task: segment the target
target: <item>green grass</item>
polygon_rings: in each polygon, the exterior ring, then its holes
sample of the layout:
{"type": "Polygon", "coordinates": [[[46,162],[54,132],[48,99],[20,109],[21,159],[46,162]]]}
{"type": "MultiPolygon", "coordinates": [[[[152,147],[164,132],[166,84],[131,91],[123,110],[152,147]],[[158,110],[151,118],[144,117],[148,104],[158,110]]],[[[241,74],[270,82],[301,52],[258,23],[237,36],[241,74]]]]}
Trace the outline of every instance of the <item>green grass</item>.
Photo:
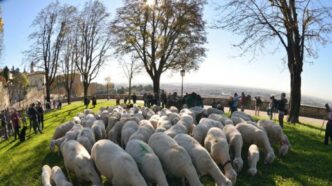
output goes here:
{"type": "MultiPolygon", "coordinates": [[[[323,133],[319,136],[319,128],[301,125],[295,125],[286,124],[284,129],[292,144],[292,148],[286,157],[277,157],[275,161],[270,165],[264,165],[262,161],[258,162],[258,175],[254,177],[249,176],[246,172],[248,168],[245,161],[245,165],[243,170],[238,177],[237,185],[287,185],[291,186],[295,185],[322,186],[332,185],[332,144],[326,147],[323,143],[323,133]]],[[[83,111],[84,107],[82,102],[75,102],[70,105],[66,105],[60,110],[51,111],[45,115],[45,128],[42,134],[35,135],[32,131],[27,130],[27,140],[21,144],[18,140],[13,141],[13,137],[6,141],[0,141],[0,185],[3,186],[34,186],[41,185],[40,177],[42,165],[47,164],[51,166],[58,165],[63,168],[63,162],[61,157],[56,153],[51,153],[49,149],[49,143],[55,128],[60,124],[69,120],[79,112],[83,111]]],[[[99,100],[97,107],[92,110],[96,111],[102,106],[114,105],[114,101],[99,100]]],[[[201,179],[204,184],[210,186],[214,185],[210,177],[206,176],[201,179]]],[[[244,150],[243,157],[246,157],[246,150],[244,150]]],[[[264,159],[262,154],[261,159],[264,159]]]]}

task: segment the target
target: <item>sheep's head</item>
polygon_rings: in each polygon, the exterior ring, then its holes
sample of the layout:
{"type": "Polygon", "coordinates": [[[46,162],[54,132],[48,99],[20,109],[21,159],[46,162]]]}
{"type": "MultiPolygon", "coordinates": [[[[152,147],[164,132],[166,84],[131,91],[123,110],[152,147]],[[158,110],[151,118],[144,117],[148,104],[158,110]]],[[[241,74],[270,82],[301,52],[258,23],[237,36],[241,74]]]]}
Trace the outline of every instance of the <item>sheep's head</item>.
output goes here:
{"type": "Polygon", "coordinates": [[[279,154],[280,156],[284,156],[288,153],[289,147],[287,144],[284,144],[280,146],[279,150],[279,154]]]}
{"type": "Polygon", "coordinates": [[[275,157],[275,155],[273,151],[269,152],[268,152],[265,157],[264,163],[266,164],[270,164],[274,161],[275,157]]]}
{"type": "Polygon", "coordinates": [[[257,169],[255,168],[250,168],[249,167],[248,172],[251,176],[255,176],[257,173],[257,169]]]}
{"type": "Polygon", "coordinates": [[[236,171],[239,172],[242,170],[243,166],[243,162],[242,158],[237,158],[239,157],[235,158],[234,158],[233,162],[233,166],[236,171]]]}
{"type": "Polygon", "coordinates": [[[50,151],[53,152],[55,151],[55,141],[53,140],[51,140],[50,145],[50,151]]]}
{"type": "Polygon", "coordinates": [[[233,185],[235,185],[237,177],[237,174],[235,170],[231,168],[231,169],[225,171],[225,173],[226,171],[225,176],[230,179],[233,185]]]}

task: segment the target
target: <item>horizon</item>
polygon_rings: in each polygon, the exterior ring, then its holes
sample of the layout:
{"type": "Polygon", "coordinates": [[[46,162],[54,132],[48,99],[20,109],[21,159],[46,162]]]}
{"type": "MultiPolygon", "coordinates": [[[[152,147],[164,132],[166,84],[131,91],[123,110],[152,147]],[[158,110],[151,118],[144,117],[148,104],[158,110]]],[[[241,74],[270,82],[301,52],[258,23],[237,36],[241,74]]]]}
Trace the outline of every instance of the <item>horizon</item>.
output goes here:
{"type": "MultiPolygon", "coordinates": [[[[240,37],[226,31],[209,28],[215,19],[217,12],[213,10],[212,4],[212,0],[208,0],[208,4],[204,8],[204,19],[207,23],[206,29],[208,42],[206,45],[207,51],[206,56],[200,66],[199,70],[192,72],[186,72],[184,79],[184,84],[202,84],[222,86],[230,86],[251,88],[267,90],[290,92],[290,77],[287,66],[281,61],[285,53],[283,48],[279,45],[278,50],[273,50],[278,46],[278,42],[274,41],[266,43],[266,50],[258,53],[254,61],[250,62],[251,53],[239,58],[240,49],[231,46],[238,41],[240,37]]],[[[4,22],[4,48],[1,59],[0,68],[6,65],[11,69],[11,66],[20,67],[22,72],[24,59],[23,51],[29,49],[31,43],[28,39],[28,35],[33,31],[31,24],[38,12],[48,4],[54,1],[48,0],[36,0],[26,1],[12,0],[10,1],[1,1],[2,15],[4,22]]],[[[329,53],[332,49],[331,43],[325,46],[318,46],[318,58],[314,59],[310,58],[306,60],[302,74],[302,95],[323,99],[332,100],[332,87],[330,86],[329,77],[331,66],[329,63],[330,59],[329,53]]],[[[119,64],[118,59],[111,57],[103,67],[98,76],[93,82],[104,83],[104,78],[110,75],[113,83],[119,84],[126,83],[122,69],[119,64]]],[[[181,77],[179,72],[170,71],[163,74],[160,79],[161,84],[181,84],[181,77]]],[[[111,0],[113,1],[102,0],[111,15],[110,18],[114,19],[116,9],[122,6],[123,2],[119,0],[111,0]]],[[[142,83],[151,84],[152,82],[149,76],[144,72],[133,78],[133,84],[142,83]]],[[[76,6],[80,6],[86,1],[70,0],[59,0],[60,3],[67,3],[76,6]]],[[[326,5],[331,5],[331,2],[327,2],[326,5]]]]}

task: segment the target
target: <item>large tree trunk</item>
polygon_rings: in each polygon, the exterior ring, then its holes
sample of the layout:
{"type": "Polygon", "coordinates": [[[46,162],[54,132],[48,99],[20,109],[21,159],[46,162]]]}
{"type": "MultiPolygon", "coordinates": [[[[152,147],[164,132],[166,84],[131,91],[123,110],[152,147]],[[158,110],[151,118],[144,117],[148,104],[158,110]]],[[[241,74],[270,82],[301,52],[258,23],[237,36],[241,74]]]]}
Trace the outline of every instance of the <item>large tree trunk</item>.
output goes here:
{"type": "Polygon", "coordinates": [[[86,99],[88,96],[88,92],[89,84],[85,82],[83,82],[84,95],[84,99],[86,99]]]}
{"type": "MultiPolygon", "coordinates": [[[[297,123],[299,122],[299,114],[301,103],[301,70],[295,69],[290,73],[291,75],[291,92],[289,106],[289,113],[288,122],[297,123]]],[[[294,68],[296,68],[295,65],[294,68]]]]}
{"type": "Polygon", "coordinates": [[[67,103],[70,104],[71,104],[71,89],[68,87],[66,87],[67,97],[67,103]]]}
{"type": "Polygon", "coordinates": [[[45,79],[46,83],[45,81],[46,95],[46,101],[50,103],[51,102],[50,99],[50,83],[48,78],[48,74],[45,74],[45,79]]]}
{"type": "Polygon", "coordinates": [[[130,105],[131,101],[131,83],[132,79],[130,77],[129,79],[129,83],[128,92],[129,96],[128,94],[129,98],[128,96],[129,102],[130,105]]]}
{"type": "Polygon", "coordinates": [[[154,77],[151,77],[153,82],[153,86],[154,94],[158,96],[155,97],[157,98],[156,103],[157,101],[157,105],[160,105],[160,78],[161,74],[157,74],[157,72],[154,77]]]}

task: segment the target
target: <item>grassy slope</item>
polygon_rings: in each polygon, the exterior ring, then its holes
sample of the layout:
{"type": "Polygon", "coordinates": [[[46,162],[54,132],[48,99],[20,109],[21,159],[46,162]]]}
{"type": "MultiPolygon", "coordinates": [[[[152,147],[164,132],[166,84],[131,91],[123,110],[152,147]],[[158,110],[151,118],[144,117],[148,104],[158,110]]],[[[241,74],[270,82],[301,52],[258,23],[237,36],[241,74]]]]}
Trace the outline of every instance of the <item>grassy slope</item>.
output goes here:
{"type": "MultiPolygon", "coordinates": [[[[332,157],[332,144],[328,146],[323,145],[323,134],[319,136],[319,129],[300,125],[295,126],[286,124],[285,130],[293,146],[289,154],[283,158],[278,157],[272,165],[264,165],[261,160],[258,164],[258,176],[251,177],[246,173],[247,167],[245,164],[243,172],[239,175],[237,185],[308,185],[312,186],[317,185],[332,185],[332,171],[331,167],[332,157]]],[[[68,106],[64,106],[62,110],[52,111],[45,115],[45,126],[44,133],[35,135],[31,132],[27,131],[28,138],[25,142],[21,143],[10,138],[9,140],[0,142],[0,185],[40,185],[40,175],[42,165],[49,164],[50,166],[59,165],[63,168],[63,162],[57,153],[51,153],[49,150],[49,142],[56,126],[70,119],[79,112],[83,111],[84,108],[82,102],[76,102],[68,106]]],[[[93,110],[97,110],[101,106],[107,106],[115,102],[99,101],[98,106],[93,110]]],[[[209,177],[202,177],[203,185],[214,185],[209,177]]],[[[246,157],[245,152],[242,157],[246,157]]]]}

